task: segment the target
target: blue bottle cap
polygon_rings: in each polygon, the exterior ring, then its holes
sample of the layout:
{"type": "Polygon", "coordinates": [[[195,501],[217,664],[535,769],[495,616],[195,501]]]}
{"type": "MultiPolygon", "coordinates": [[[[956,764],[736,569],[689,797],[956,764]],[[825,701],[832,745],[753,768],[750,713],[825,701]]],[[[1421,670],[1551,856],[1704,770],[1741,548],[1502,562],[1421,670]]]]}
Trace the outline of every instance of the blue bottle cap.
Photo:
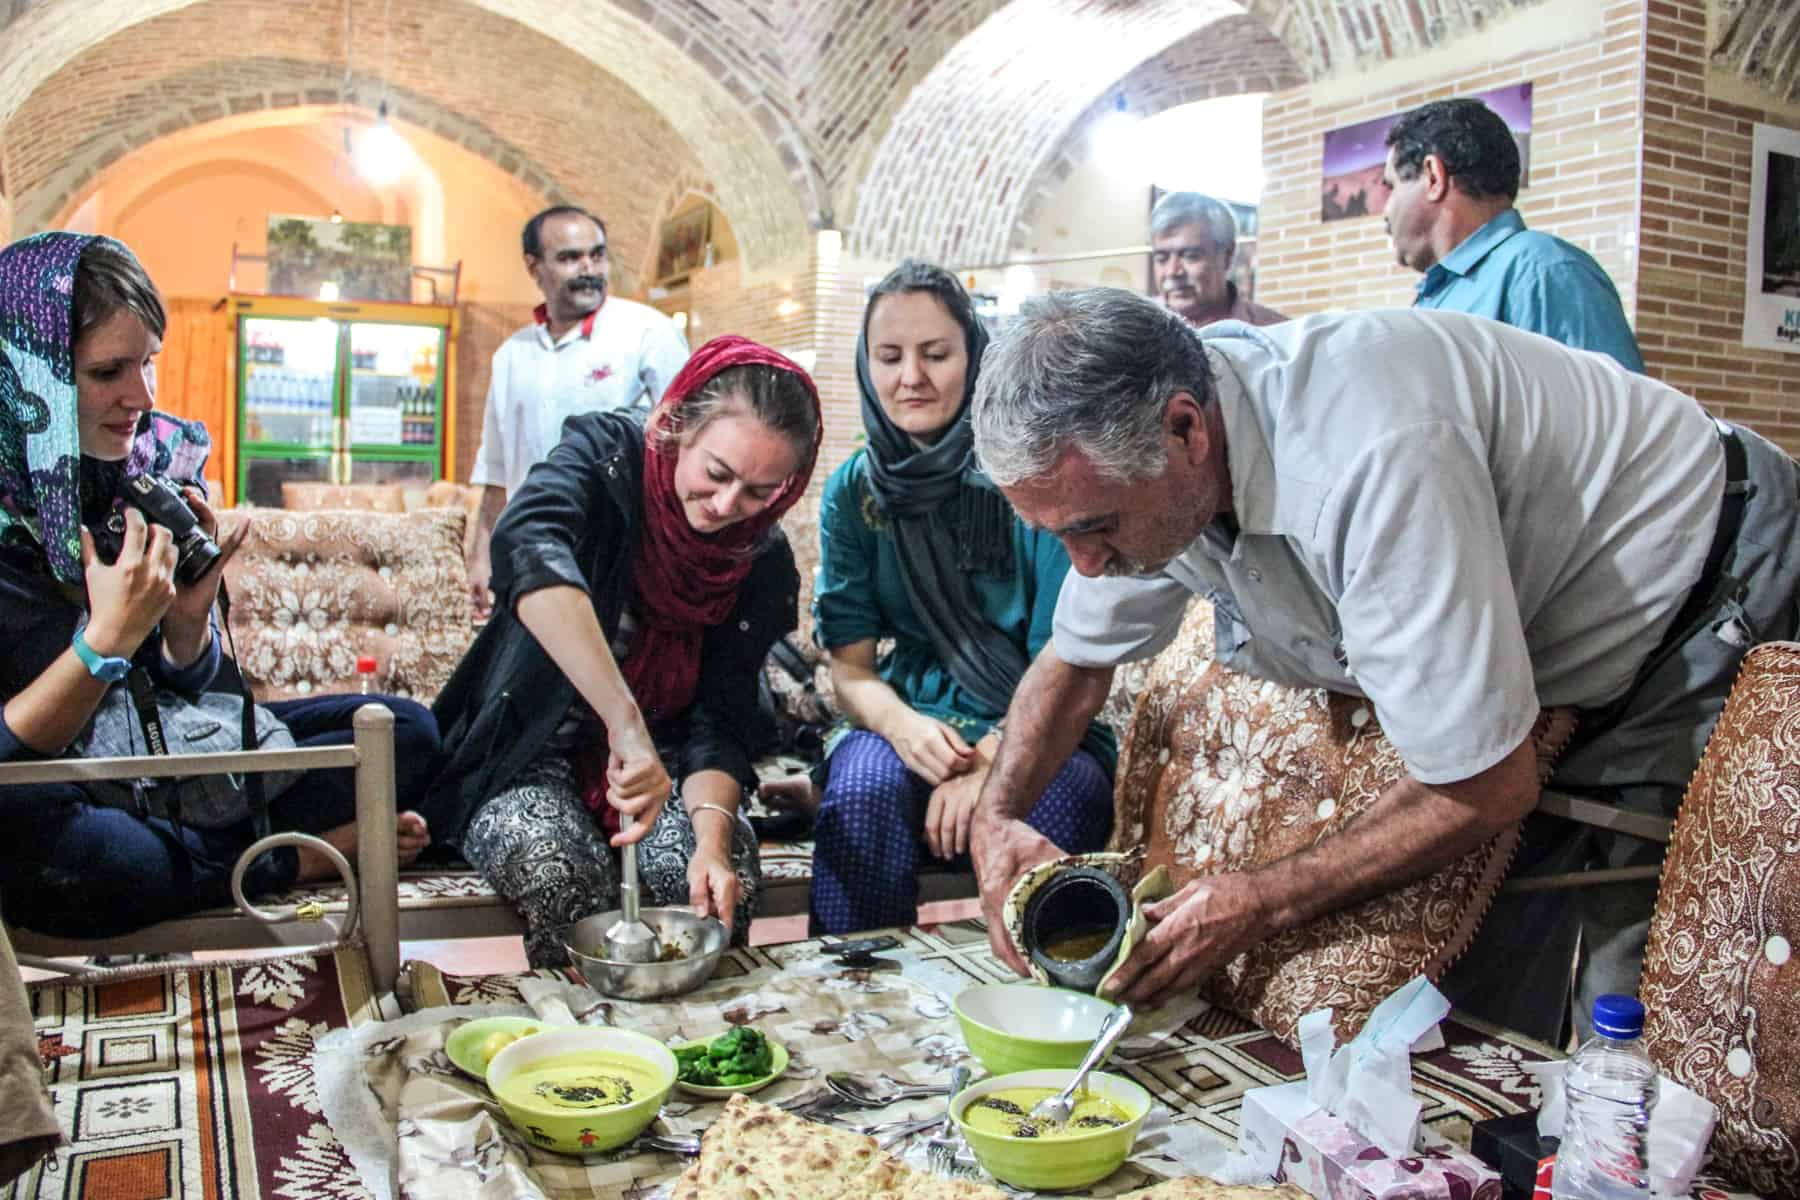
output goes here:
{"type": "Polygon", "coordinates": [[[1645,1011],[1643,1006],[1634,996],[1619,994],[1606,994],[1596,998],[1593,1005],[1592,1016],[1593,1025],[1597,1033],[1613,1038],[1630,1039],[1639,1036],[1643,1030],[1645,1011]]]}

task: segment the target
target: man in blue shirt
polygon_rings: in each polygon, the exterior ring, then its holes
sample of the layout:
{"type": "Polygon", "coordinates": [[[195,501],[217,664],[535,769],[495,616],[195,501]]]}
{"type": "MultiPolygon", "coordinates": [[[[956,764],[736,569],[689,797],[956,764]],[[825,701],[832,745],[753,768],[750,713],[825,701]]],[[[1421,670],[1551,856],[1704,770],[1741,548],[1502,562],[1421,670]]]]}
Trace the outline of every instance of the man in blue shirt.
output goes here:
{"type": "Polygon", "coordinates": [[[1386,209],[1387,229],[1400,264],[1423,273],[1414,306],[1467,312],[1536,332],[1573,347],[1606,353],[1631,371],[1644,372],[1643,360],[1612,281],[1592,256],[1563,239],[1528,229],[1514,206],[1521,173],[1519,149],[1504,119],[1478,99],[1461,98],[1428,103],[1404,115],[1389,132],[1384,181],[1391,190],[1386,209]]]}

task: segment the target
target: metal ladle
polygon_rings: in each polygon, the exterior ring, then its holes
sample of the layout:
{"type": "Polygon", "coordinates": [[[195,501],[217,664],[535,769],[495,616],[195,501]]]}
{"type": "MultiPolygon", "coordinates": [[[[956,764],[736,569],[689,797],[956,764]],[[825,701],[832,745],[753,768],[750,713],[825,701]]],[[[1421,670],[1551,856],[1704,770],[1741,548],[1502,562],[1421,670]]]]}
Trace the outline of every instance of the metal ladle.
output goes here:
{"type": "MultiPolygon", "coordinates": [[[[621,918],[607,931],[604,940],[604,959],[615,962],[637,964],[657,963],[660,959],[660,939],[658,933],[639,917],[639,888],[637,862],[637,842],[625,844],[622,850],[621,918]]],[[[628,832],[635,826],[635,817],[626,814],[622,822],[622,830],[628,832]]]]}

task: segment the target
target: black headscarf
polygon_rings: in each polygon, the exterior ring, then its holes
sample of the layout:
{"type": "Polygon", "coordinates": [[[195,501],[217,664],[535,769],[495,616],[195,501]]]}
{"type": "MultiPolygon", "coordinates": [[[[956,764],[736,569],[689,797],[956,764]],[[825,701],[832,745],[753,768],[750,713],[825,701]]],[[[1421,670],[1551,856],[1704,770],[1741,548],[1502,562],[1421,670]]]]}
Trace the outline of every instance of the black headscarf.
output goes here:
{"type": "Polygon", "coordinates": [[[867,309],[855,356],[863,422],[868,436],[867,477],[877,508],[893,522],[905,591],[939,658],[963,688],[998,713],[1004,713],[1029,663],[1026,654],[983,615],[970,576],[977,571],[1006,578],[1016,569],[1013,534],[1015,516],[1009,502],[976,466],[969,408],[988,336],[971,308],[945,307],[963,328],[967,360],[962,403],[951,425],[930,445],[921,447],[889,420],[880,403],[869,372],[868,323],[875,304],[892,293],[878,294],[867,309]]]}

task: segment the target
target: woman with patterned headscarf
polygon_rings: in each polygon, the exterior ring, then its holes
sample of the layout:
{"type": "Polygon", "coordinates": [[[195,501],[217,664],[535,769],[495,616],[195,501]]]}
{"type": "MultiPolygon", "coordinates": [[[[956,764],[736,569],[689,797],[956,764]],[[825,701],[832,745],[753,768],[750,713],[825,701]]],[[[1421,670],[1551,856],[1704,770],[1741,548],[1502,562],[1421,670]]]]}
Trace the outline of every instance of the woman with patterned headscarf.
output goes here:
{"type": "MultiPolygon", "coordinates": [[[[0,250],[0,643],[0,762],[110,752],[96,742],[101,714],[120,711],[128,678],[142,678],[169,728],[220,728],[204,715],[184,726],[180,718],[226,678],[214,610],[224,566],[250,529],[242,522],[206,572],[186,583],[176,580],[177,555],[170,532],[121,499],[124,481],[146,475],[172,481],[209,537],[218,529],[199,482],[210,442],[203,427],[155,412],[155,369],[167,317],[155,287],[126,246],[106,238],[47,232],[0,250]]],[[[0,787],[0,893],[8,921],[51,934],[102,937],[230,900],[229,879],[239,853],[256,839],[252,816],[202,828],[146,814],[99,783],[0,787]]],[[[277,727],[300,745],[347,743],[356,706],[377,699],[395,710],[397,770],[402,792],[427,778],[438,745],[435,725],[421,705],[388,697],[327,697],[266,706],[277,727]]],[[[267,803],[270,828],[316,832],[347,853],[354,851],[355,782],[347,768],[286,779],[267,803]]],[[[245,874],[246,892],[267,892],[334,873],[328,859],[317,850],[282,847],[260,856],[245,874]]],[[[430,839],[423,817],[409,811],[397,823],[402,860],[416,856],[430,839]]]]}
{"type": "MultiPolygon", "coordinates": [[[[814,929],[836,933],[912,922],[915,917],[921,849],[942,860],[965,862],[974,804],[1000,738],[998,722],[1031,659],[1048,639],[1068,556],[1054,535],[1026,527],[974,464],[969,409],[987,336],[962,285],[943,269],[908,260],[873,289],[857,350],[857,371],[867,442],[825,484],[820,513],[821,564],[815,602],[818,635],[830,658],[834,688],[849,725],[829,743],[816,830],[811,908],[814,929]],[[878,660],[878,639],[893,638],[893,652],[878,660]]],[[[1111,828],[1115,742],[1105,725],[1095,724],[1027,819],[1069,853],[1099,849],[1111,828]]]]}
{"type": "Polygon", "coordinates": [[[625,412],[586,413],[565,421],[563,439],[509,502],[494,532],[492,556],[496,612],[437,700],[436,712],[454,751],[433,795],[449,817],[442,831],[525,918],[527,955],[534,967],[567,964],[564,929],[584,917],[618,906],[621,866],[611,850],[635,842],[641,885],[653,905],[691,904],[744,938],[761,888],[755,836],[740,806],[745,789],[756,785],[747,740],[756,717],[760,668],[772,644],[797,625],[798,575],[777,521],[805,491],[822,433],[818,396],[809,376],[788,358],[746,339],[727,335],[697,349],[642,428],[625,412]]]}

